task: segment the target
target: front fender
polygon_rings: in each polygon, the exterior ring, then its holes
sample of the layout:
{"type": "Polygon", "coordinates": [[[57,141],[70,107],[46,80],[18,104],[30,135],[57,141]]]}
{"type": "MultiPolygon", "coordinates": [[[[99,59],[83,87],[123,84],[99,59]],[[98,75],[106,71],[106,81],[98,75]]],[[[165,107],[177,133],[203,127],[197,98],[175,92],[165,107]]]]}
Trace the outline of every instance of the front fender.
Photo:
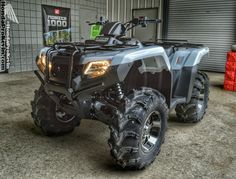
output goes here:
{"type": "Polygon", "coordinates": [[[165,69],[169,72],[171,70],[171,66],[168,58],[163,48],[158,46],[153,46],[155,47],[148,47],[137,49],[125,51],[120,53],[116,55],[112,58],[112,65],[117,66],[118,66],[117,71],[120,81],[122,81],[125,79],[134,63],[139,62],[137,61],[142,61],[142,68],[140,68],[141,71],[154,73],[157,71],[159,72],[165,69]],[[154,58],[154,62],[152,64],[148,65],[149,62],[151,58],[154,58]]]}

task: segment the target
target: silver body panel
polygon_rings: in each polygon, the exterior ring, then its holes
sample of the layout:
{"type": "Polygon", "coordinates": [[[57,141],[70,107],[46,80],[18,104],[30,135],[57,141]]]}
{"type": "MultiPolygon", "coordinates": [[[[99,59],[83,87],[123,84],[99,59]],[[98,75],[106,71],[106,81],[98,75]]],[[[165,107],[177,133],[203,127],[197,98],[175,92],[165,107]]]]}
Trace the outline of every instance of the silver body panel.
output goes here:
{"type": "Polygon", "coordinates": [[[108,60],[108,59],[112,60],[112,62],[111,66],[114,66],[122,64],[132,63],[139,60],[145,59],[151,57],[162,56],[169,71],[181,69],[183,67],[191,67],[195,66],[199,64],[203,56],[207,55],[209,52],[209,48],[206,47],[202,48],[186,48],[180,49],[175,52],[169,57],[167,56],[163,47],[159,46],[150,46],[146,47],[143,47],[113,52],[100,52],[87,55],[83,56],[81,59],[81,64],[85,64],[92,61],[103,60],[108,60]],[[183,58],[181,62],[177,61],[181,58],[183,58]]]}

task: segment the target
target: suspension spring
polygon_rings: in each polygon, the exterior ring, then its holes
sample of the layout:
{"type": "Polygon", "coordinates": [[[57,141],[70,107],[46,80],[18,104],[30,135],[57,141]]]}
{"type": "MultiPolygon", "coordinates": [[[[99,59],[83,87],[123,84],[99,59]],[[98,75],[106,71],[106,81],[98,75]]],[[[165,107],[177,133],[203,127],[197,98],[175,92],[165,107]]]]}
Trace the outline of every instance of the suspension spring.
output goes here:
{"type": "Polygon", "coordinates": [[[119,99],[122,99],[124,96],[124,94],[120,83],[117,83],[116,85],[116,89],[118,96],[119,99]]]}

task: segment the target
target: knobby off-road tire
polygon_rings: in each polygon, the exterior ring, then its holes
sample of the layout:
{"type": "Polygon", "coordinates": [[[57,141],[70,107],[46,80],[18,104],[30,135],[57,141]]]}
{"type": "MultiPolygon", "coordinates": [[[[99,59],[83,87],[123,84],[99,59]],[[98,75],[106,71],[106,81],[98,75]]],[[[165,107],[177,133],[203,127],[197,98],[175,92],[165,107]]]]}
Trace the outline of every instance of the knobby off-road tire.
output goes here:
{"type": "Polygon", "coordinates": [[[78,117],[67,114],[62,111],[58,109],[54,101],[47,95],[42,86],[39,88],[40,89],[35,91],[35,94],[34,99],[31,103],[32,108],[32,112],[31,114],[34,122],[37,127],[41,129],[44,134],[48,136],[63,135],[72,132],[76,126],[80,125],[80,120],[78,117]]]}
{"type": "Polygon", "coordinates": [[[136,91],[128,97],[129,101],[125,108],[125,112],[122,114],[117,114],[115,121],[110,127],[110,139],[107,141],[111,149],[111,154],[114,159],[118,165],[124,168],[135,169],[141,169],[147,166],[153,162],[160,151],[160,148],[164,140],[165,133],[167,124],[168,112],[168,108],[166,104],[164,96],[158,92],[148,88],[143,88],[142,90],[136,91]],[[150,136],[147,136],[149,132],[150,136]]]}
{"type": "Polygon", "coordinates": [[[209,80],[208,75],[202,72],[198,72],[198,73],[195,80],[192,94],[190,102],[186,104],[180,104],[176,106],[176,114],[179,122],[190,123],[194,123],[198,122],[202,120],[208,106],[209,94],[209,80]]]}

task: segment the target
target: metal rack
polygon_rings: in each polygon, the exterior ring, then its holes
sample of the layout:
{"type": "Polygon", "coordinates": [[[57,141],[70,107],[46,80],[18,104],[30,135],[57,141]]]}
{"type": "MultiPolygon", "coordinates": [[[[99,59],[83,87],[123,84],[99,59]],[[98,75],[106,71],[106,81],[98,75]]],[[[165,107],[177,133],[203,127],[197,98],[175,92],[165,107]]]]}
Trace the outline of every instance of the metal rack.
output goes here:
{"type": "Polygon", "coordinates": [[[152,42],[143,42],[144,45],[157,45],[165,47],[167,46],[171,47],[170,46],[178,48],[178,47],[189,48],[201,48],[205,46],[202,44],[189,43],[187,40],[170,39],[157,39],[156,41],[152,42]]]}
{"type": "MultiPolygon", "coordinates": [[[[80,43],[74,42],[76,43],[55,43],[48,51],[46,56],[50,58],[52,58],[51,57],[50,53],[56,50],[59,51],[60,49],[67,48],[67,49],[69,48],[72,50],[69,62],[68,63],[68,75],[66,85],[67,90],[72,88],[72,79],[74,62],[74,58],[77,53],[82,53],[90,50],[97,51],[117,51],[131,49],[137,48],[140,46],[136,45],[96,45],[91,44],[87,45],[86,43],[80,43]]],[[[46,71],[45,76],[47,81],[48,79],[48,82],[50,78],[49,65],[49,61],[51,61],[51,59],[48,59],[47,62],[46,67],[46,71]]],[[[37,76],[39,75],[37,74],[36,74],[37,76]]]]}

